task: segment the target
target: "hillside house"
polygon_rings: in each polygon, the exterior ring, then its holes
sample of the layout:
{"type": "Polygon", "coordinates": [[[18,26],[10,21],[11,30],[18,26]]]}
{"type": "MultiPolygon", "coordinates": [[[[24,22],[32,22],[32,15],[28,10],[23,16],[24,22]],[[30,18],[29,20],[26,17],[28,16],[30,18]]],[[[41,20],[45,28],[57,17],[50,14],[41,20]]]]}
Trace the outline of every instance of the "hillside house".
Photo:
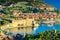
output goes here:
{"type": "Polygon", "coordinates": [[[46,10],[50,11],[54,11],[56,9],[54,7],[50,6],[46,6],[46,10]]]}
{"type": "Polygon", "coordinates": [[[37,22],[33,20],[35,19],[30,19],[22,20],[24,19],[16,20],[18,19],[14,20],[13,20],[11,24],[9,24],[2,26],[2,29],[5,29],[7,31],[8,30],[12,31],[13,34],[16,33],[26,32],[27,33],[33,32],[32,27],[32,21],[34,21],[34,28],[37,28],[38,27],[38,23],[35,23],[37,22]]]}
{"type": "Polygon", "coordinates": [[[15,16],[19,16],[19,14],[23,13],[18,9],[14,9],[13,12],[14,17],[15,16]]]}
{"type": "Polygon", "coordinates": [[[43,10],[46,8],[44,6],[40,6],[40,9],[43,10]]]}

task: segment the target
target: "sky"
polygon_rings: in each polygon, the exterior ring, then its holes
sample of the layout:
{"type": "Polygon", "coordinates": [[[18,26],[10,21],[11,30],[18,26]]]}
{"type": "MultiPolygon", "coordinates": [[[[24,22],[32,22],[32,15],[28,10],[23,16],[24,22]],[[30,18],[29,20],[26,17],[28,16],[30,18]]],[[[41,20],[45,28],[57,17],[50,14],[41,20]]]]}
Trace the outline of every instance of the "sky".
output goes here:
{"type": "Polygon", "coordinates": [[[58,9],[60,9],[60,0],[44,0],[45,2],[57,8],[58,9]]]}

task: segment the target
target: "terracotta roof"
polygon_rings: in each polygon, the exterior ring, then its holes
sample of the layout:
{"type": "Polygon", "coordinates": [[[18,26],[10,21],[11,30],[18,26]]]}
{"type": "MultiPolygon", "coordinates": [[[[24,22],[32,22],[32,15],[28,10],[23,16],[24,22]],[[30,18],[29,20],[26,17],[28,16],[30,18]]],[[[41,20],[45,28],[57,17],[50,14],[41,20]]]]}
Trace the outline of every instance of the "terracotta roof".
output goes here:
{"type": "Polygon", "coordinates": [[[46,8],[55,8],[52,6],[48,6],[50,5],[46,6],[46,8]]]}
{"type": "Polygon", "coordinates": [[[40,6],[40,8],[46,8],[44,6],[40,6]]]}
{"type": "Polygon", "coordinates": [[[17,12],[16,13],[20,12],[20,10],[13,10],[13,12],[17,12]]]}

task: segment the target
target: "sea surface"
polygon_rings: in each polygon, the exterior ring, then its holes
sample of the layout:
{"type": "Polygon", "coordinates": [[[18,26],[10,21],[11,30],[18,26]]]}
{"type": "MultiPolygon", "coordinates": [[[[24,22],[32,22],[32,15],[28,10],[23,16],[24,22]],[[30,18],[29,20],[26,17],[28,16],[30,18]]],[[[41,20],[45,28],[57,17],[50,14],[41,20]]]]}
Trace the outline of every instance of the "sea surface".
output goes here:
{"type": "Polygon", "coordinates": [[[49,26],[46,24],[42,24],[35,30],[34,34],[36,34],[42,32],[49,30],[60,30],[60,24],[54,24],[53,26],[49,26]]]}
{"type": "MultiPolygon", "coordinates": [[[[50,27],[46,24],[40,24],[40,26],[34,31],[34,35],[35,34],[42,32],[49,30],[60,30],[60,24],[54,24],[54,25],[50,27]]],[[[45,0],[43,1],[50,5],[54,6],[55,8],[60,9],[60,0],[45,0]]]]}

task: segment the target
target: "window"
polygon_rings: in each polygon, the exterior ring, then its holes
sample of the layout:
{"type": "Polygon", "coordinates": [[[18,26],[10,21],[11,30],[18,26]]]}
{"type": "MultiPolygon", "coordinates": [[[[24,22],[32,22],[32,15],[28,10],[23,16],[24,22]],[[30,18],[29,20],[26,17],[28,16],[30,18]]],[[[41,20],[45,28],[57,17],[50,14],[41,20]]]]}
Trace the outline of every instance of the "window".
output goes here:
{"type": "Polygon", "coordinates": [[[20,25],[23,26],[23,24],[20,25]]]}
{"type": "Polygon", "coordinates": [[[20,27],[18,27],[18,30],[20,30],[20,27]]]}
{"type": "Polygon", "coordinates": [[[17,25],[20,26],[20,24],[17,25]]]}
{"type": "Polygon", "coordinates": [[[23,27],[20,28],[23,29],[23,27]]]}
{"type": "Polygon", "coordinates": [[[33,18],[30,14],[29,17],[31,20],[33,18]]]}

